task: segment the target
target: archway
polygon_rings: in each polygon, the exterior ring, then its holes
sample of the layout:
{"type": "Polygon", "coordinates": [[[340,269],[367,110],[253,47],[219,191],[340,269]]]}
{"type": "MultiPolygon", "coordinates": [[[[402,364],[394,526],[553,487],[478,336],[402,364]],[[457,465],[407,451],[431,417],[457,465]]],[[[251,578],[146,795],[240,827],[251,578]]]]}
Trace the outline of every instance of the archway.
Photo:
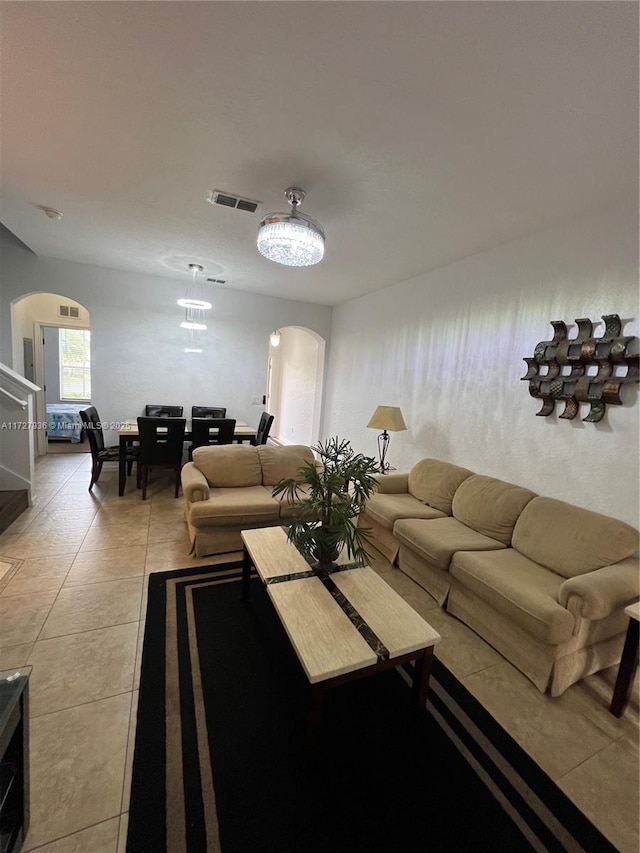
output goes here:
{"type": "Polygon", "coordinates": [[[295,326],[280,327],[280,342],[275,348],[270,342],[267,383],[266,409],[275,416],[270,435],[279,444],[314,444],[318,441],[321,415],[325,352],[325,341],[318,334],[307,328],[295,326]]]}
{"type": "MultiPolygon", "coordinates": [[[[11,315],[12,331],[13,365],[16,371],[27,378],[32,374],[34,382],[42,389],[35,394],[35,424],[44,426],[36,430],[35,450],[38,456],[48,452],[48,437],[46,424],[52,423],[51,408],[56,405],[61,410],[66,406],[70,409],[90,405],[90,364],[79,371],[61,371],[60,344],[64,345],[69,337],[64,330],[90,331],[90,312],[77,301],[56,293],[38,292],[21,297],[13,302],[11,315]],[[77,383],[70,377],[83,373],[85,378],[82,390],[78,390],[77,383]],[[29,364],[30,353],[33,360],[29,364]]],[[[55,419],[57,425],[55,430],[70,446],[75,445],[79,432],[77,420],[70,411],[69,421],[56,412],[55,419]]],[[[86,335],[86,346],[90,338],[86,335]]]]}

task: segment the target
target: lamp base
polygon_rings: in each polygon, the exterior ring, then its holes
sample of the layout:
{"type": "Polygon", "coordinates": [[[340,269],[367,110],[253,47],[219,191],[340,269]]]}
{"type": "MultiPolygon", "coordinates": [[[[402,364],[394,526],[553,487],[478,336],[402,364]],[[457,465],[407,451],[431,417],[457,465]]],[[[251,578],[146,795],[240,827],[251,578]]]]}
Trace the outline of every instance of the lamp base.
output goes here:
{"type": "Polygon", "coordinates": [[[386,429],[377,437],[380,463],[379,464],[380,473],[385,474],[392,468],[386,461],[386,456],[390,440],[389,434],[386,429]]]}

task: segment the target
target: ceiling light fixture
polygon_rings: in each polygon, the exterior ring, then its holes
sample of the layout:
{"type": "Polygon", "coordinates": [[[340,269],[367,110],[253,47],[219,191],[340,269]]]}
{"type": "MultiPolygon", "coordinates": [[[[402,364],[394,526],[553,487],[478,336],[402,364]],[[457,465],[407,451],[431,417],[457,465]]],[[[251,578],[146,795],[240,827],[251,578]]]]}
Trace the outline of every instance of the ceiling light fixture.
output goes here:
{"type": "Polygon", "coordinates": [[[280,342],[281,334],[279,330],[274,330],[270,335],[270,343],[272,347],[278,347],[280,342]]]}
{"type": "Polygon", "coordinates": [[[323,259],[325,235],[321,225],[312,218],[300,213],[296,210],[305,198],[305,193],[301,188],[291,187],[285,191],[285,196],[292,207],[291,213],[270,213],[261,220],[258,232],[257,245],[259,252],[267,259],[284,265],[298,267],[311,266],[323,259]]]}
{"type": "Polygon", "coordinates": [[[190,263],[188,267],[192,274],[192,279],[190,288],[187,297],[177,300],[178,305],[185,308],[185,320],[180,324],[182,328],[193,330],[206,330],[207,326],[203,321],[203,311],[211,308],[213,304],[201,298],[198,276],[205,270],[202,265],[195,263],[190,263]]]}

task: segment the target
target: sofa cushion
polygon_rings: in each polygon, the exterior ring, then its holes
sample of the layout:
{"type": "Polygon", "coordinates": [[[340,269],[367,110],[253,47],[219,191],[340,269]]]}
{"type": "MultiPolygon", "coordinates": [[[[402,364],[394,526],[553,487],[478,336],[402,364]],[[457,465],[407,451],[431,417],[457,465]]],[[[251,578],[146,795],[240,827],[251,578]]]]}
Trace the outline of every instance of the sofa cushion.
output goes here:
{"type": "Polygon", "coordinates": [[[316,461],[314,455],[310,447],[303,445],[280,446],[260,445],[257,449],[262,470],[262,482],[264,486],[275,486],[281,479],[290,478],[300,482],[299,473],[300,468],[307,463],[316,461]]]}
{"type": "Polygon", "coordinates": [[[561,576],[537,564],[510,547],[498,552],[457,552],[453,557],[450,570],[452,576],[480,599],[542,642],[557,645],[571,638],[574,626],[574,619],[570,612],[559,604],[558,591],[564,580],[561,576]]]}
{"type": "Polygon", "coordinates": [[[525,506],[535,497],[535,493],[525,488],[483,475],[474,474],[463,481],[456,491],[453,499],[452,508],[454,517],[469,527],[508,546],[511,541],[514,525],[525,506]]]}
{"type": "Polygon", "coordinates": [[[409,473],[408,482],[409,493],[423,503],[427,504],[439,510],[446,515],[451,515],[453,496],[459,486],[472,472],[460,467],[439,460],[426,458],[415,464],[409,473]]]}
{"type": "MultiPolygon", "coordinates": [[[[279,509],[280,517],[284,519],[290,519],[297,513],[300,505],[298,501],[290,502],[289,501],[286,494],[282,493],[274,497],[274,500],[278,503],[279,509]]],[[[299,498],[303,500],[309,496],[311,488],[307,485],[300,485],[298,488],[298,492],[299,498]]]]}
{"type": "Polygon", "coordinates": [[[196,502],[190,505],[188,511],[188,520],[196,528],[221,526],[262,524],[269,520],[277,520],[279,516],[279,503],[271,497],[270,491],[262,486],[250,486],[234,488],[211,488],[209,500],[196,502]]]}
{"type": "Polygon", "coordinates": [[[513,534],[513,547],[530,559],[568,578],[616,563],[634,554],[638,548],[638,531],[621,521],[548,497],[536,497],[524,509],[515,526],[513,534]]]}
{"type": "Polygon", "coordinates": [[[478,551],[502,549],[506,547],[503,543],[475,531],[454,518],[445,517],[431,520],[417,519],[398,520],[393,527],[394,536],[413,551],[426,559],[431,566],[447,571],[453,554],[457,551],[478,551]]]}
{"type": "Polygon", "coordinates": [[[437,509],[418,500],[414,496],[407,493],[403,494],[384,494],[376,493],[366,502],[366,510],[369,515],[382,526],[392,530],[395,520],[407,518],[419,518],[432,519],[444,517],[446,514],[437,509]]]}
{"type": "Polygon", "coordinates": [[[247,444],[213,446],[201,447],[193,451],[193,462],[196,468],[202,472],[211,486],[222,488],[245,487],[262,485],[262,470],[258,453],[258,448],[247,444]]]}

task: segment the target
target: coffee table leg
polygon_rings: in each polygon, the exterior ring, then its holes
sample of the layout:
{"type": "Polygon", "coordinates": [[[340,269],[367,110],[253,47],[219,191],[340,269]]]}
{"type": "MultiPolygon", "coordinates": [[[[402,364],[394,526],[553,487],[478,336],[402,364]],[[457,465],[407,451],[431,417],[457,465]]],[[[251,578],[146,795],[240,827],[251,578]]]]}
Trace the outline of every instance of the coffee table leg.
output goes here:
{"type": "Polygon", "coordinates": [[[323,714],[324,702],[324,695],[325,691],[320,684],[311,684],[311,701],[309,710],[308,723],[309,741],[312,751],[316,751],[319,745],[323,714]]]}
{"type": "Polygon", "coordinates": [[[252,567],[252,562],[246,546],[244,546],[243,551],[242,587],[242,599],[247,599],[249,596],[251,571],[252,567]]]}
{"type": "Polygon", "coordinates": [[[640,622],[632,618],[629,624],[610,708],[610,712],[617,717],[621,717],[629,698],[638,663],[639,656],[640,622]]]}
{"type": "Polygon", "coordinates": [[[420,657],[416,659],[414,670],[413,683],[413,688],[414,698],[418,709],[424,709],[427,699],[428,690],[433,658],[433,647],[431,646],[425,649],[420,657]]]}

